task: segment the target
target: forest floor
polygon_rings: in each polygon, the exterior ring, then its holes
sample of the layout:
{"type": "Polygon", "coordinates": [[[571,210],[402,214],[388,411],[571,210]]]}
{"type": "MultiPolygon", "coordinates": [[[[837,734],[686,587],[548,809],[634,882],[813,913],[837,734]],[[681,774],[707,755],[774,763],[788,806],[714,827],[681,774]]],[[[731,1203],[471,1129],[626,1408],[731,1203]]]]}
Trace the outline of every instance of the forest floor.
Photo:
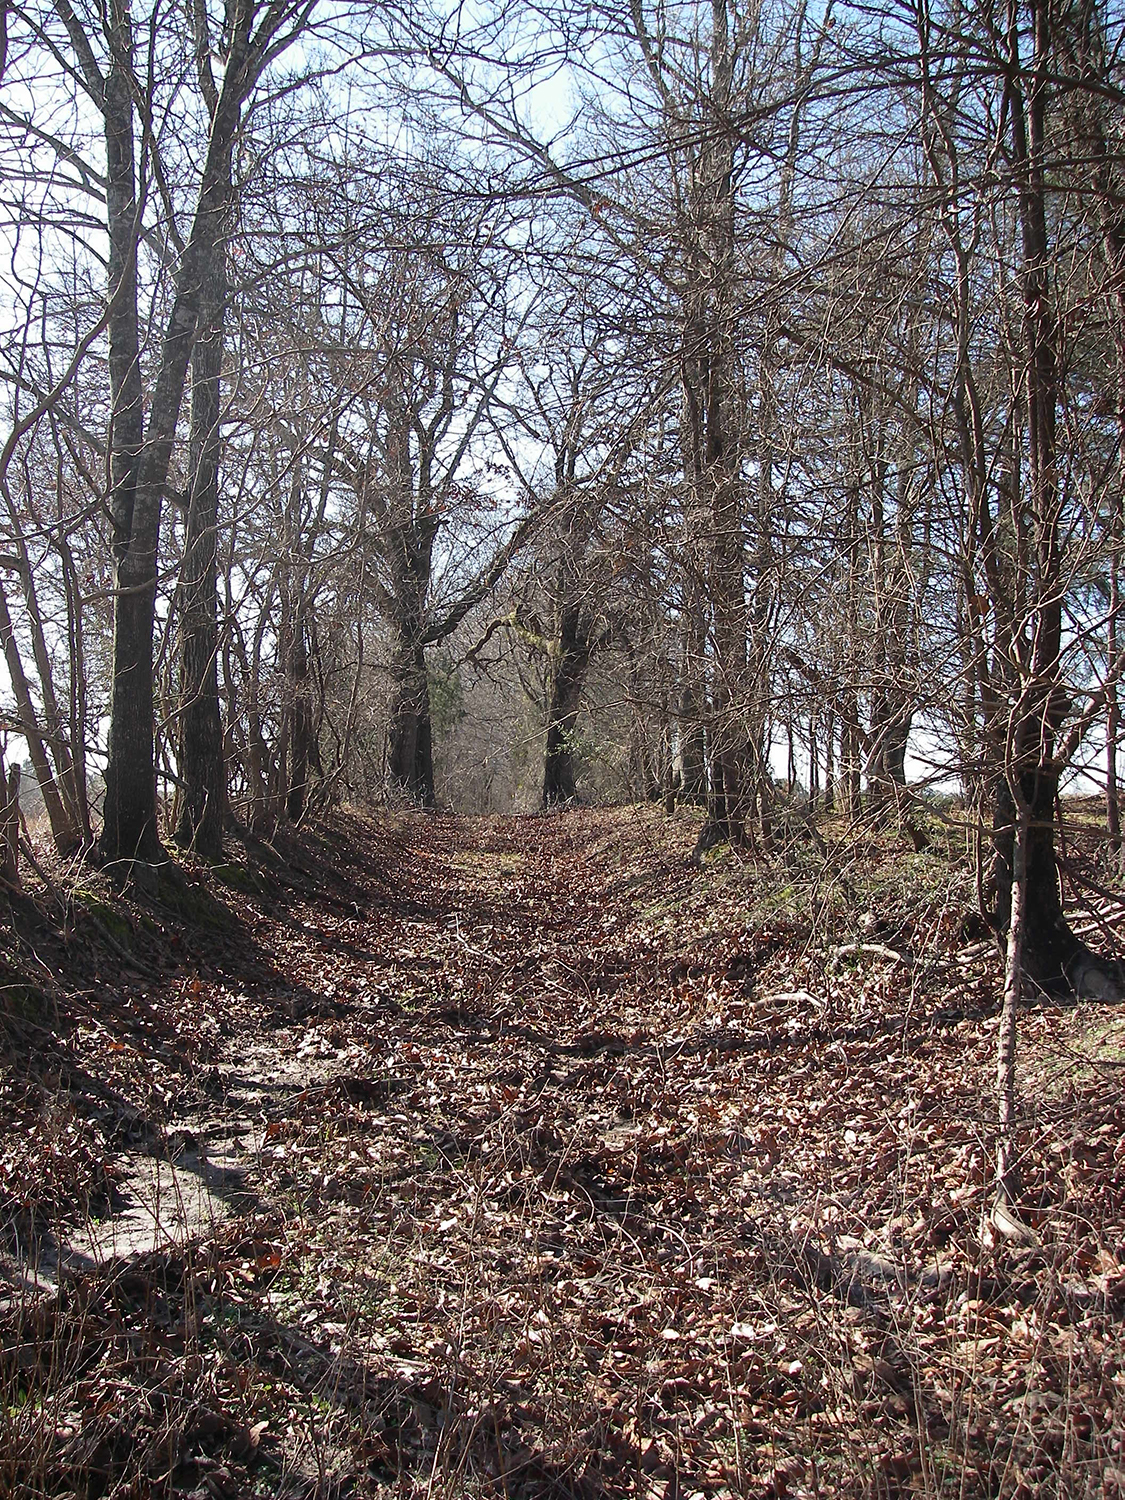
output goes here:
{"type": "MultiPolygon", "coordinates": [[[[1019,1021],[1023,1208],[1038,1243],[1018,1250],[989,1234],[999,964],[974,915],[971,873],[948,849],[914,856],[893,841],[826,830],[827,854],[801,842],[766,862],[718,851],[696,868],[692,815],[626,808],[503,820],[350,816],[187,876],[174,908],[116,894],[94,873],[59,872],[31,899],[13,897],[0,978],[0,1496],[585,1497],[1125,1495],[1125,1011],[1036,1004],[1019,1021]]],[[[1119,904],[1102,913],[1120,937],[1119,904]]]]}

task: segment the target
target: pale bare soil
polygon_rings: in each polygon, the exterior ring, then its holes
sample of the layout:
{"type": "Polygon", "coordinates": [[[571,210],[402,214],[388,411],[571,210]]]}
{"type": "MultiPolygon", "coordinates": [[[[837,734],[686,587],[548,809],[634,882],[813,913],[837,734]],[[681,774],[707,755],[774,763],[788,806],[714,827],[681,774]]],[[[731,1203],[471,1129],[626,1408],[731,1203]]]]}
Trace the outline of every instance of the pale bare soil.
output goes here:
{"type": "Polygon", "coordinates": [[[504,820],[352,817],[194,879],[175,910],[121,898],[84,876],[62,912],[45,896],[12,910],[0,1090],[0,1494],[27,1496],[777,1496],[782,1495],[1107,1496],[1125,1493],[1125,1100],[1125,1017],[1111,1008],[1038,1006],[1021,1017],[1024,1211],[1040,1243],[1017,1252],[988,1234],[997,962],[972,913],[970,877],[957,859],[828,829],[828,858],[800,841],[764,862],[721,853],[693,868],[694,819],[638,809],[504,820]]]}

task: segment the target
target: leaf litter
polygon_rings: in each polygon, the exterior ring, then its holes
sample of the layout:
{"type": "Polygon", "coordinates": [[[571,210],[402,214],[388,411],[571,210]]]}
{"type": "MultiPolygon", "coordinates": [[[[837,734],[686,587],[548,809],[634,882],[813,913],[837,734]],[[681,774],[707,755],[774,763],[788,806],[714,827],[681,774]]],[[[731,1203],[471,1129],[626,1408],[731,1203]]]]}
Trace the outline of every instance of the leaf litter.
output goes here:
{"type": "Polygon", "coordinates": [[[967,875],[954,863],[866,838],[759,862],[721,854],[693,867],[694,822],[636,808],[517,819],[349,818],[255,851],[236,880],[194,871],[198,905],[178,914],[112,898],[124,937],[109,949],[85,924],[80,900],[62,928],[13,923],[14,940],[54,973],[40,1017],[12,1010],[0,1089],[0,1382],[0,1493],[33,1495],[538,1496],[1107,1496],[1125,1493],[1125,1133],[1114,1008],[1039,1006],[1021,1018],[1023,1205],[1039,1243],[1017,1250],[989,1236],[997,960],[974,924],[967,875]]]}

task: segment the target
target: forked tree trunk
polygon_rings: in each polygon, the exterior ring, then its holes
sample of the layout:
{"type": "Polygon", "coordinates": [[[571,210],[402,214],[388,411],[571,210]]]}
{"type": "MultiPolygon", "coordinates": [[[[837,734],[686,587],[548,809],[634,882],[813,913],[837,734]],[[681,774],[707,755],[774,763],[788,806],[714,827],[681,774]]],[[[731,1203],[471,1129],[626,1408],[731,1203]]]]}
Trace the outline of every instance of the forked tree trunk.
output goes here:
{"type": "Polygon", "coordinates": [[[231,153],[245,103],[263,67],[295,38],[291,15],[283,5],[265,11],[258,34],[250,34],[258,9],[250,0],[233,0],[227,10],[223,78],[213,95],[210,131],[190,233],[179,258],[172,302],[160,341],[146,425],[141,373],[137,262],[141,218],[137,202],[136,115],[133,18],[126,0],[111,0],[101,21],[110,48],[104,77],[79,17],[68,4],[57,6],[89,95],[101,106],[106,152],[106,225],[108,233],[108,363],[111,395],[110,494],[114,567],[114,635],[101,854],[108,862],[157,859],[162,853],[157,823],[153,705],[153,657],[160,515],[189,365],[207,287],[221,244],[229,196],[231,153]]]}

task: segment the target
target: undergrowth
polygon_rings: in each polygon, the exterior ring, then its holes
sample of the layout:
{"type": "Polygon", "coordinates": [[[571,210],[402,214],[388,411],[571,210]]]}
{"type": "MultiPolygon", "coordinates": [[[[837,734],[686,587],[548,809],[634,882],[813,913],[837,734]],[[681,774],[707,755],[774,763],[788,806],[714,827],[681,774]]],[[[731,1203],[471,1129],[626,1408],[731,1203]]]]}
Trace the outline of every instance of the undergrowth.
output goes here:
{"type": "Polygon", "coordinates": [[[696,823],[636,809],[511,820],[345,819],[238,862],[239,875],[187,871],[224,918],[206,922],[97,889],[119,923],[108,945],[81,914],[14,914],[9,958],[42,974],[50,1014],[9,1016],[1,1091],[0,1494],[35,1496],[645,1496],[1099,1497],[1125,1493],[1125,1131],[1113,1008],[1036,1006],[1021,1017],[1022,1208],[1039,1242],[1025,1251],[994,1242],[986,1227],[994,1144],[991,1080],[1000,964],[975,915],[967,864],[839,825],[761,857],[728,852],[691,864],[696,823]],[[171,1201],[145,1208],[156,1183],[171,1201]]]}

